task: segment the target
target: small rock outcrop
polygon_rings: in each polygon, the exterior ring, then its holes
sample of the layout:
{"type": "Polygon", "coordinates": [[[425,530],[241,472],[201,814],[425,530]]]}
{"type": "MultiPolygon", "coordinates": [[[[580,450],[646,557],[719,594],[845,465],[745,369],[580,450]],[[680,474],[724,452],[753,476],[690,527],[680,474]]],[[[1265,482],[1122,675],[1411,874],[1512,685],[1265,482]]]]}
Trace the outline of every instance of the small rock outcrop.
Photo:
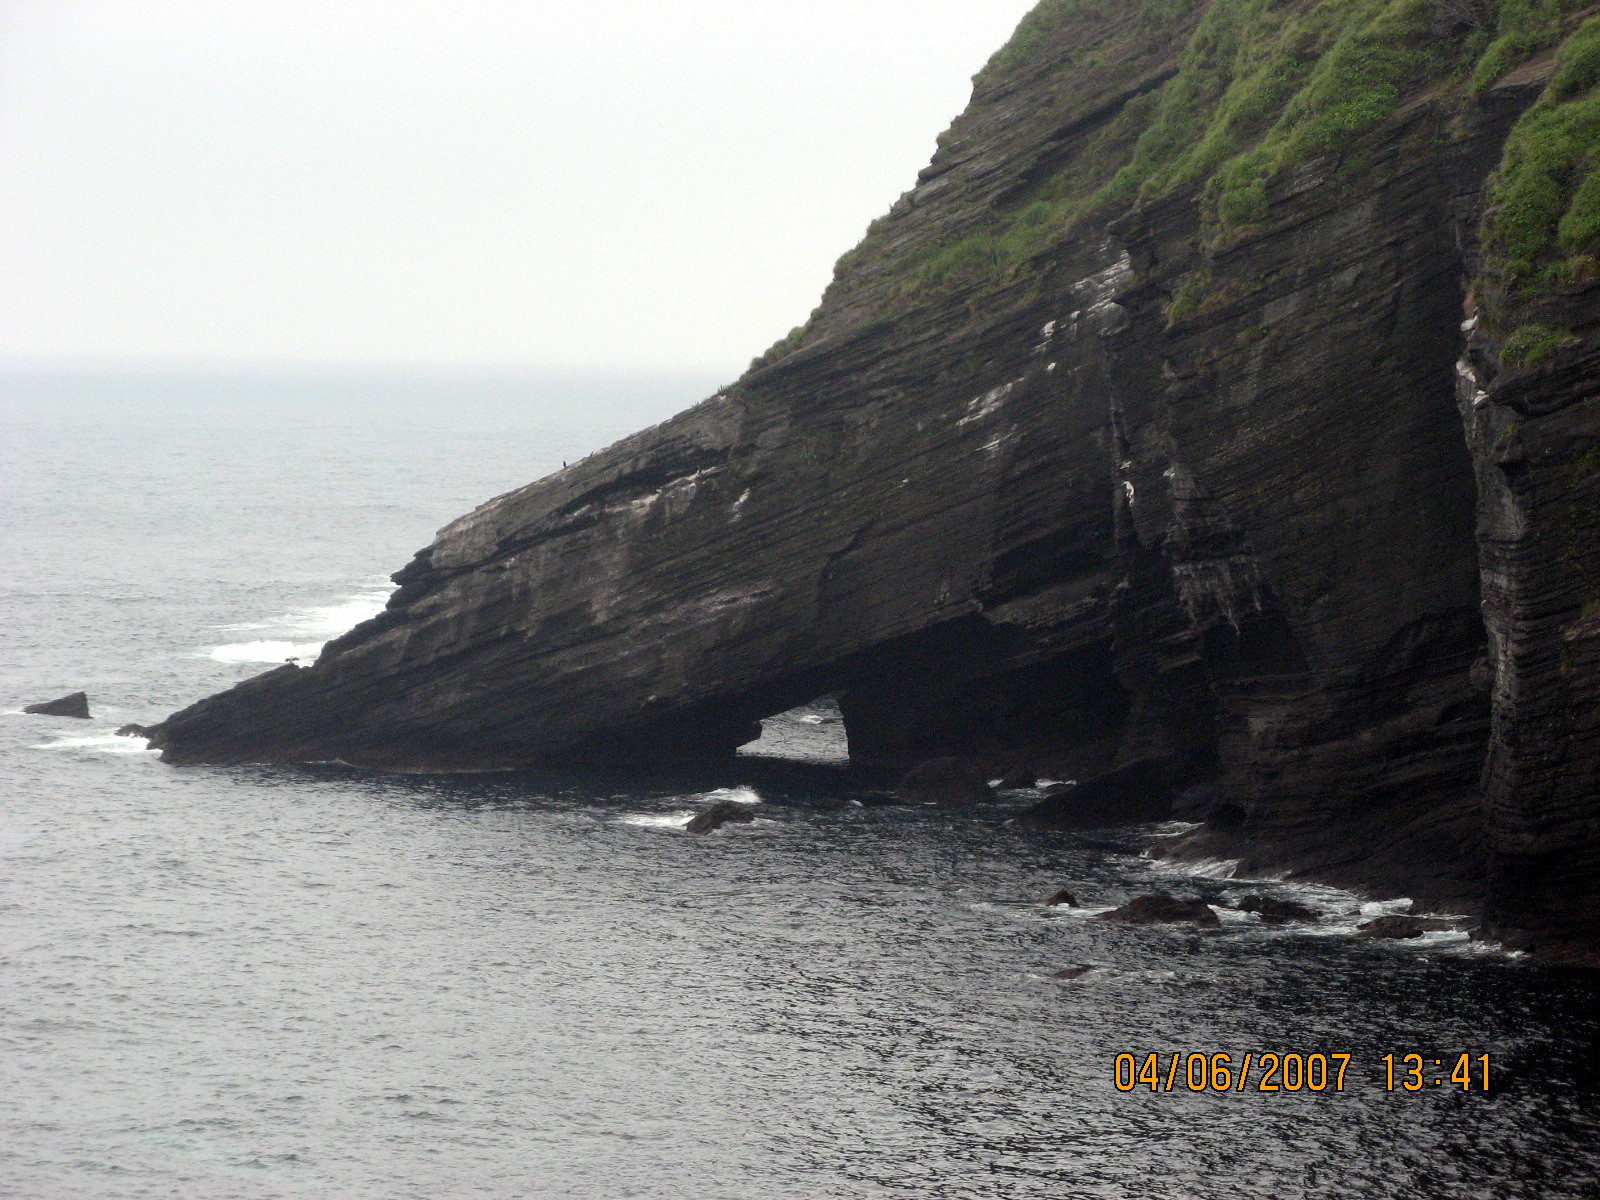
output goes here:
{"type": "Polygon", "coordinates": [[[150,728],[136,723],[129,723],[118,728],[114,733],[118,736],[148,738],[151,732],[150,728]]]}
{"type": "Polygon", "coordinates": [[[908,802],[943,805],[957,805],[988,802],[996,798],[986,775],[975,763],[956,757],[942,757],[927,760],[917,765],[901,779],[895,790],[897,796],[908,802]]]}
{"type": "Polygon", "coordinates": [[[712,832],[724,825],[731,823],[750,823],[754,821],[754,815],[748,806],[729,800],[722,800],[699,812],[683,827],[687,833],[704,834],[712,832]]]}
{"type": "Polygon", "coordinates": [[[1357,936],[1362,938],[1405,939],[1417,938],[1430,931],[1456,929],[1456,924],[1448,919],[1415,917],[1403,915],[1385,915],[1365,922],[1358,929],[1357,936]]]}
{"type": "Polygon", "coordinates": [[[1056,785],[1048,789],[1045,798],[1018,816],[1017,823],[1035,828],[1064,829],[1084,829],[1164,820],[1171,815],[1174,766],[1168,759],[1142,759],[1076,784],[1056,785]]]}
{"type": "Polygon", "coordinates": [[[1237,905],[1240,910],[1257,914],[1264,923],[1281,924],[1294,922],[1315,923],[1320,922],[1320,914],[1308,906],[1296,902],[1255,895],[1249,895],[1240,900],[1237,905]]]}
{"type": "Polygon", "coordinates": [[[1079,903],[1072,893],[1066,889],[1060,889],[1040,903],[1045,906],[1058,906],[1079,907],[1079,903]]]}
{"type": "Polygon", "coordinates": [[[86,719],[91,717],[86,693],[81,691],[66,695],[50,701],[26,705],[23,711],[30,714],[86,719]]]}
{"type": "Polygon", "coordinates": [[[1198,899],[1183,900],[1161,893],[1135,897],[1117,909],[1099,915],[1098,919],[1122,924],[1143,925],[1190,923],[1204,927],[1216,927],[1220,925],[1219,918],[1209,905],[1198,899]]]}
{"type": "Polygon", "coordinates": [[[1037,785],[1037,775],[1032,769],[1024,765],[1014,765],[1002,771],[998,784],[1001,789],[1013,790],[1030,789],[1037,785]]]}

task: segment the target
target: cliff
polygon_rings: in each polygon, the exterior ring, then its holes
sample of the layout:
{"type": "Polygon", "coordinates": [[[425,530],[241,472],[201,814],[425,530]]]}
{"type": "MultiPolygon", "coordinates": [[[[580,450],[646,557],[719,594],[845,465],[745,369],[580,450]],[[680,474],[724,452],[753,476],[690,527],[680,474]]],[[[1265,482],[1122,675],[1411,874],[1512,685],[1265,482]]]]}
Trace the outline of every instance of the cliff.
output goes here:
{"type": "MultiPolygon", "coordinates": [[[[154,734],[168,763],[339,760],[388,770],[717,759],[756,735],[758,718],[839,691],[854,761],[903,766],[939,754],[1093,776],[1148,810],[1206,822],[1189,848],[1477,907],[1495,934],[1563,961],[1600,962],[1600,339],[1600,25],[1554,0],[1311,0],[1045,0],[976,79],[972,100],[916,183],[842,260],[818,310],[734,385],[669,421],[457,519],[401,571],[387,611],[327,646],[314,668],[280,667],[173,715],[154,734]]],[[[1064,800],[1029,815],[1041,826],[1073,819],[1064,800]]]]}

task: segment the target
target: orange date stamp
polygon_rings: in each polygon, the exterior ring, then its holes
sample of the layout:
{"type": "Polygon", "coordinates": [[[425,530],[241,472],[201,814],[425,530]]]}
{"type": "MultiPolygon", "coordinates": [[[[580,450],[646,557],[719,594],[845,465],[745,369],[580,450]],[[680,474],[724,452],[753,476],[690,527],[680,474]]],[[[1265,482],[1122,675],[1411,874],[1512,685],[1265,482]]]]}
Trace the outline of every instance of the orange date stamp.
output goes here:
{"type": "Polygon", "coordinates": [[[1114,1080],[1117,1090],[1127,1092],[1146,1085],[1153,1092],[1182,1090],[1223,1092],[1344,1091],[1346,1073],[1353,1056],[1349,1054],[1248,1052],[1238,1059],[1227,1053],[1173,1052],[1169,1057],[1152,1051],[1140,1056],[1124,1052],[1115,1057],[1114,1080]]]}
{"type": "MultiPolygon", "coordinates": [[[[1347,1072],[1355,1056],[1348,1053],[1247,1052],[1242,1055],[1175,1051],[1169,1055],[1152,1051],[1139,1054],[1120,1052],[1114,1059],[1114,1084],[1118,1091],[1130,1092],[1147,1087],[1152,1093],[1177,1091],[1226,1093],[1345,1092],[1347,1072]]],[[[1490,1090],[1490,1055],[1461,1052],[1430,1059],[1420,1054],[1385,1055],[1375,1061],[1384,1066],[1384,1090],[1415,1092],[1428,1087],[1457,1087],[1464,1091],[1490,1090]]]]}

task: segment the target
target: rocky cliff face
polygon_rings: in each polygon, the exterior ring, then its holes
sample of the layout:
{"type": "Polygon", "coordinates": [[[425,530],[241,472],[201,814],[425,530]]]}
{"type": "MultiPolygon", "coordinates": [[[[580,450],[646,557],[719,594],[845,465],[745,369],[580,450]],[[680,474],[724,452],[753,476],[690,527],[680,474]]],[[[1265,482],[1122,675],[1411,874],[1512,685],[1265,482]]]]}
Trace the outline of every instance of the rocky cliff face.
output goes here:
{"type": "MultiPolygon", "coordinates": [[[[1565,231],[1538,262],[1514,226],[1540,122],[1566,121],[1590,149],[1563,160],[1551,229],[1577,211],[1600,136],[1584,123],[1583,16],[1370,0],[1277,7],[1262,0],[1046,0],[977,80],[973,99],[913,188],[843,261],[819,311],[734,385],[683,415],[461,517],[401,571],[388,611],[328,646],[314,668],[281,667],[171,716],[155,736],[169,763],[340,760],[387,769],[478,769],[564,762],[656,763],[723,756],[756,734],[758,718],[839,691],[853,760],[892,766],[947,754],[1077,776],[1101,773],[1146,810],[1206,821],[1193,847],[1482,907],[1497,932],[1559,958],[1593,961],[1600,946],[1600,410],[1595,285],[1565,231]]],[[[1031,821],[1068,819],[1046,804],[1031,821]]]]}

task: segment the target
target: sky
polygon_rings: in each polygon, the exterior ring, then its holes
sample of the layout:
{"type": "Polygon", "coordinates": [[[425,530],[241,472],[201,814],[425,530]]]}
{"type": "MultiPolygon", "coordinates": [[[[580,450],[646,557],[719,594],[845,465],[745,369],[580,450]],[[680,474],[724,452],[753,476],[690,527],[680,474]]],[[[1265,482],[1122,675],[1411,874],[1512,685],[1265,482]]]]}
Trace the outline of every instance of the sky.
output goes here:
{"type": "Polygon", "coordinates": [[[0,357],[27,360],[423,364],[707,371],[729,377],[810,313],[834,263],[914,179],[940,132],[968,101],[971,78],[1034,2],[1029,0],[0,0],[0,357]]]}

